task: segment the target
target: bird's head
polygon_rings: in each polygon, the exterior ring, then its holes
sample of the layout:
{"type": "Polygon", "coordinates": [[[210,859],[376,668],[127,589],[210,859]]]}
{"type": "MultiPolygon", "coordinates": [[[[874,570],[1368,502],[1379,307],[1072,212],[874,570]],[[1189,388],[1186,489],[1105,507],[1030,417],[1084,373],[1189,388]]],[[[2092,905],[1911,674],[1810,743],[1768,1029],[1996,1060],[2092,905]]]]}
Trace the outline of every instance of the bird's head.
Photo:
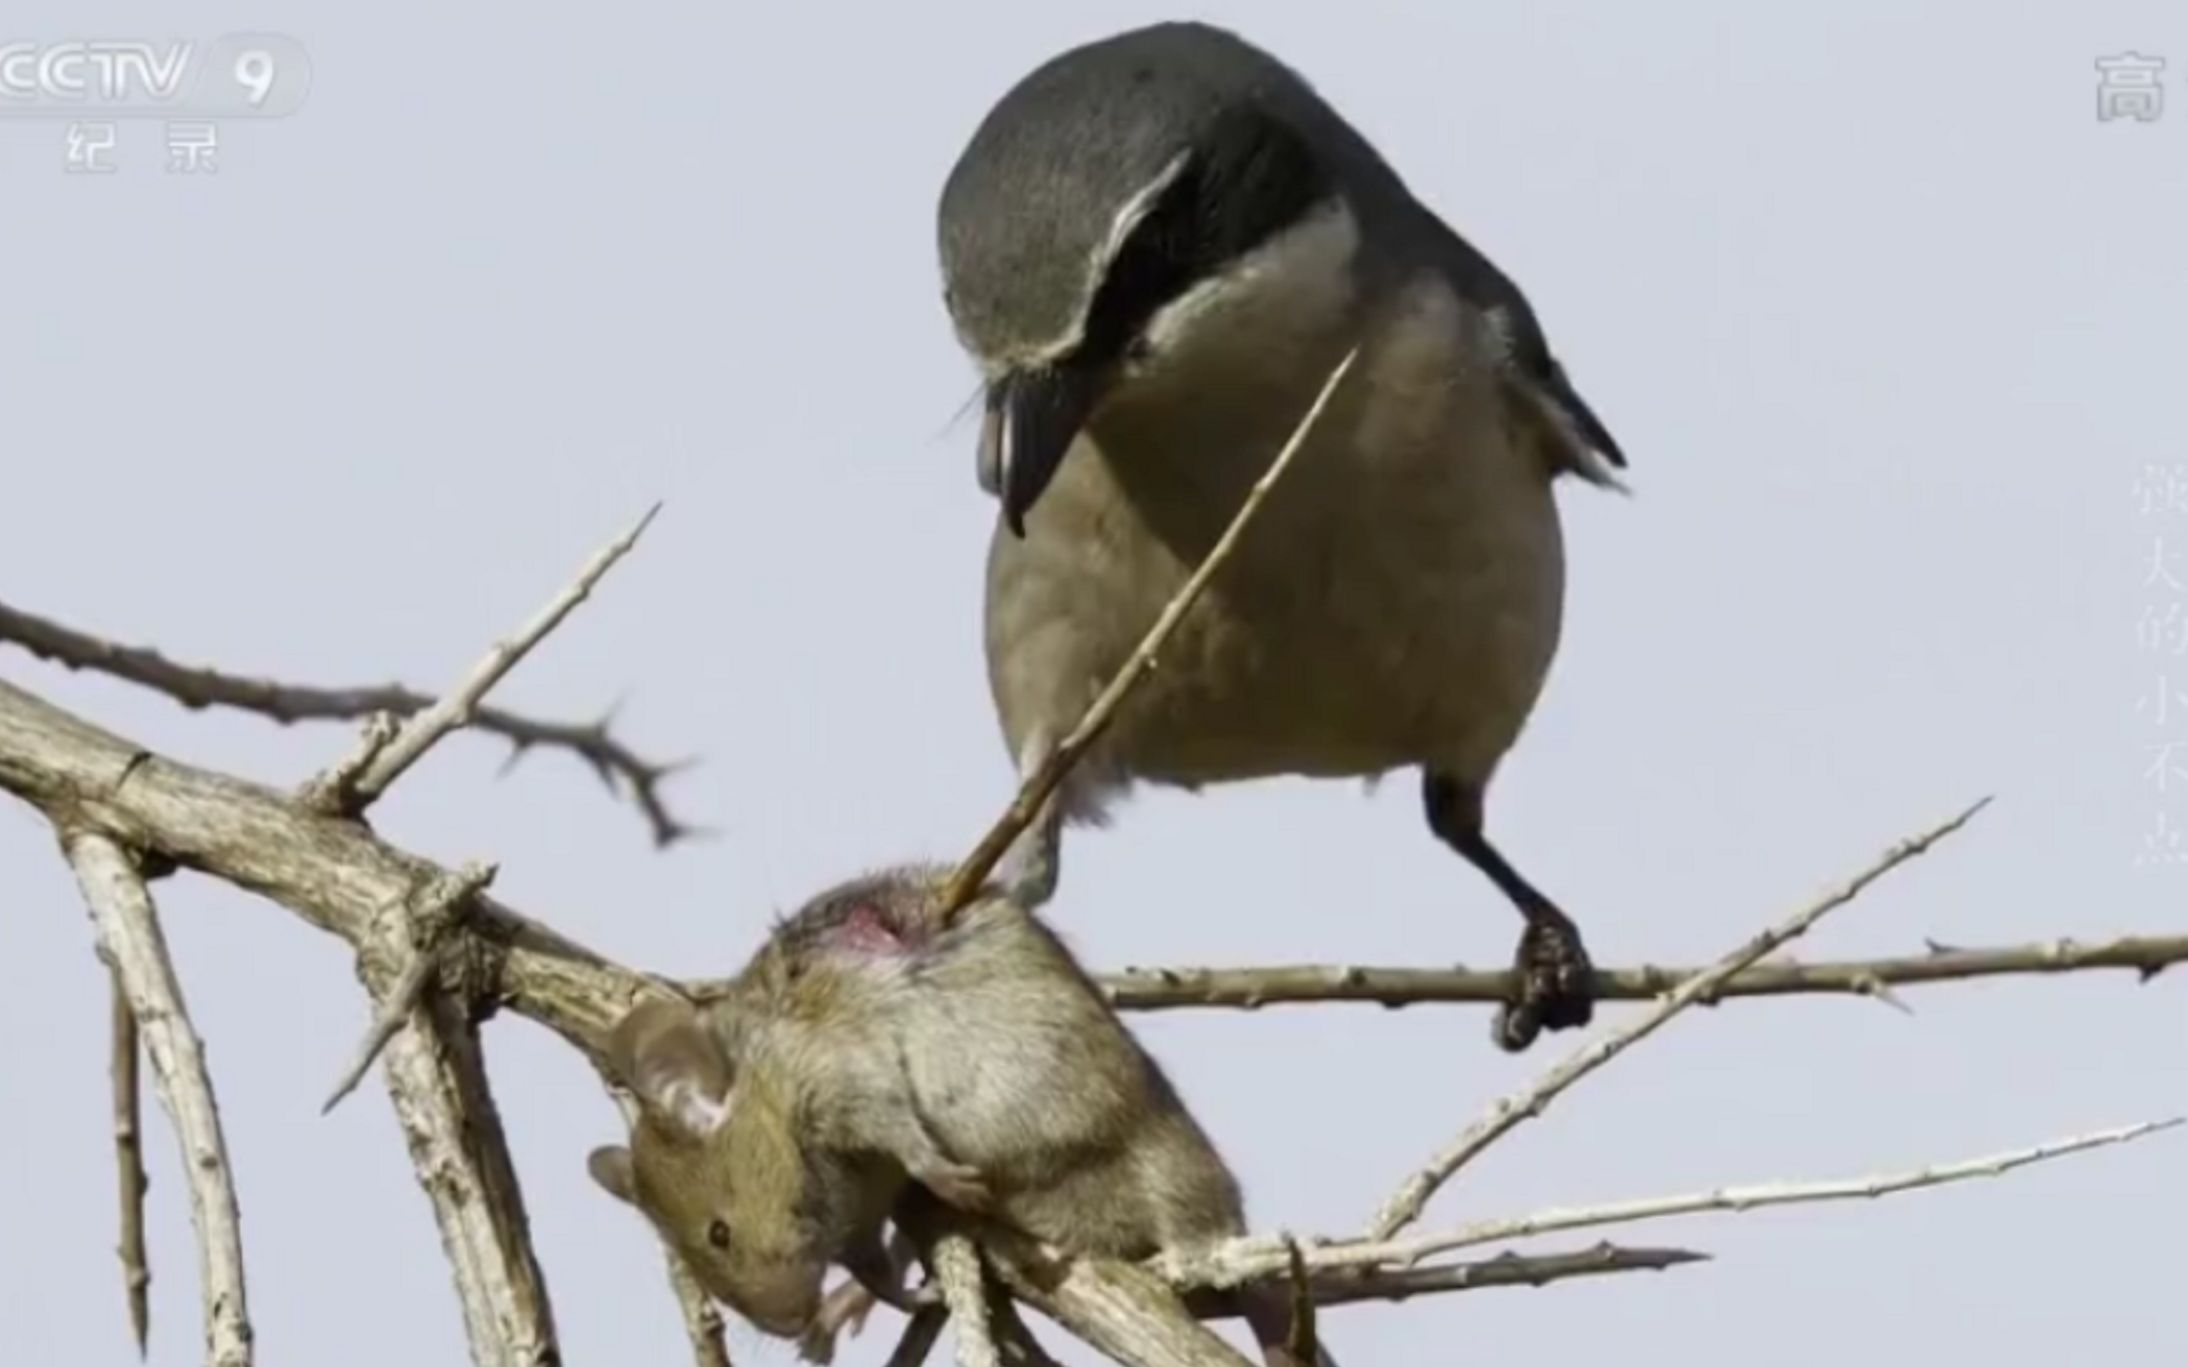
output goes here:
{"type": "MultiPolygon", "coordinates": [[[[1166,23],[1066,51],[1023,78],[986,116],[948,177],[938,214],[946,304],[961,342],[981,369],[987,392],[978,463],[983,486],[1000,498],[1005,520],[1016,533],[1081,429],[1124,386],[1161,365],[1226,294],[1268,275],[1253,266],[1277,242],[1340,205],[1333,179],[1305,126],[1323,107],[1301,79],[1265,53],[1216,28],[1166,23]]],[[[1314,254],[1317,272],[1348,265],[1350,238],[1314,254]]]]}

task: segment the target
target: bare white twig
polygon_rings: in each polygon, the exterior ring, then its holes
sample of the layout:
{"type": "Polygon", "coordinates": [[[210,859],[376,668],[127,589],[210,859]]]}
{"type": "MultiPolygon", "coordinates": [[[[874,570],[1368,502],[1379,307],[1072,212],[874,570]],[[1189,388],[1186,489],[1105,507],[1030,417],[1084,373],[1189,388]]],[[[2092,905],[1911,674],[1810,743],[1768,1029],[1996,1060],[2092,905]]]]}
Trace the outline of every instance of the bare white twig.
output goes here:
{"type": "Polygon", "coordinates": [[[144,880],[130,856],[109,837],[82,829],[64,832],[63,845],[94,923],[101,954],[124,989],[145,1050],[152,1063],[156,1089],[175,1126],[198,1239],[209,1367],[248,1367],[252,1359],[252,1331],[248,1315],[235,1187],[210,1076],[144,880]]]}
{"type": "Polygon", "coordinates": [[[951,917],[973,897],[1015,840],[1039,818],[1044,805],[1079,759],[1100,736],[1139,680],[1155,667],[1157,656],[1219,568],[1230,556],[1272,489],[1290,466],[1359,353],[1356,347],[1339,361],[1264,474],[1252,486],[1228,525],[1199,565],[1163,609],[1156,622],[1072,730],[1028,777],[1007,809],[953,873],[942,894],[942,915],[951,917]]]}
{"type": "Polygon", "coordinates": [[[471,898],[491,884],[498,866],[483,861],[464,864],[450,876],[433,879],[415,900],[415,905],[393,909],[407,921],[407,958],[400,976],[386,995],[353,1058],[320,1110],[325,1115],[352,1091],[419,1001],[438,963],[441,949],[471,898]]]}
{"type": "MultiPolygon", "coordinates": [[[[390,737],[385,713],[373,716],[357,749],[306,785],[300,797],[309,807],[353,815],[361,812],[442,737],[470,723],[483,697],[539,642],[587,598],[600,580],[637,542],[661,508],[658,502],[628,531],[590,558],[574,580],[512,636],[496,642],[451,692],[405,721],[390,737]]],[[[441,942],[467,902],[494,877],[494,866],[472,864],[444,885],[433,886],[418,898],[412,920],[408,959],[354,1057],[321,1108],[328,1113],[352,1090],[416,1004],[434,971],[441,942]]]]}
{"type": "Polygon", "coordinates": [[[560,1360],[546,1286],[533,1251],[521,1193],[481,1057],[476,1030],[447,992],[427,991],[386,1048],[385,1079],[418,1181],[433,1207],[452,1270],[475,1367],[551,1367],[560,1360]]]}
{"type": "MultiPolygon", "coordinates": [[[[447,878],[435,878],[397,903],[399,925],[376,924],[360,946],[360,969],[382,1003],[357,1057],[322,1109],[331,1109],[386,1047],[386,1080],[419,1180],[434,1208],[462,1307],[473,1360],[480,1367],[537,1367],[559,1359],[551,1308],[531,1242],[523,1202],[468,1013],[469,1003],[431,989],[443,942],[493,871],[491,866],[472,865],[447,878]],[[376,951],[380,964],[402,964],[391,982],[372,967],[376,951]]],[[[605,573],[629,551],[660,509],[657,503],[633,528],[590,559],[575,579],[512,637],[498,642],[446,696],[411,717],[384,745],[371,733],[354,755],[306,787],[307,794],[346,814],[359,814],[443,736],[469,723],[486,693],[589,594],[605,573]]]]}
{"type": "Polygon", "coordinates": [[[959,1230],[948,1230],[936,1236],[929,1257],[953,1326],[958,1367],[1001,1367],[1001,1357],[988,1316],[988,1303],[980,1254],[970,1238],[959,1230]]]}
{"type": "Polygon", "coordinates": [[[400,722],[394,713],[379,710],[366,717],[351,751],[299,787],[298,800],[311,810],[335,814],[343,813],[356,804],[356,788],[365,772],[396,738],[400,730],[400,722]]]}
{"type": "MultiPolygon", "coordinates": [[[[1399,1302],[1419,1296],[1502,1287],[1537,1287],[1561,1280],[1636,1271],[1657,1271],[1710,1260],[1707,1254],[1676,1248],[1628,1248],[1602,1243],[1583,1250],[1522,1255],[1508,1250],[1488,1259],[1403,1269],[1359,1268],[1309,1274],[1313,1301],[1317,1307],[1336,1307],[1371,1301],[1399,1302]]],[[[1235,1313],[1231,1293],[1203,1288],[1188,1292],[1187,1304],[1204,1317],[1214,1317],[1217,1312],[1235,1313]]]]}
{"type": "Polygon", "coordinates": [[[1802,934],[1825,915],[1857,898],[1870,884],[1963,827],[1990,799],[1985,798],[1941,825],[1894,847],[1852,880],[1759,935],[1660,998],[1652,1008],[1626,1024],[1591,1041],[1520,1090],[1499,1100],[1480,1118],[1400,1185],[1368,1225],[1370,1238],[1386,1239],[1418,1218],[1430,1197],[1460,1168],[1520,1124],[1542,1114],[1557,1096],[1700,1000],[1705,999],[1742,970],[1802,934]]]}
{"type": "Polygon", "coordinates": [[[480,701],[511,668],[588,596],[599,581],[634,545],[661,509],[657,502],[631,529],[588,560],[575,579],[513,636],[497,642],[458,684],[430,707],[411,715],[391,741],[376,750],[347,786],[345,807],[353,813],[370,805],[387,787],[444,736],[470,723],[480,701]]]}
{"type": "Polygon", "coordinates": [[[148,1292],[150,1276],[144,1237],[144,1203],[147,1181],[143,1164],[139,1072],[139,1034],[127,992],[118,972],[111,972],[111,1050],[110,1075],[120,1208],[120,1234],[117,1251],[123,1266],[128,1310],[133,1335],[142,1358],[148,1349],[148,1292]]]}
{"type": "MultiPolygon", "coordinates": [[[[1095,978],[1108,1001],[1120,1010],[1219,1008],[1254,1010],[1276,1005],[1351,1001],[1393,1008],[1422,1004],[1500,1004],[1511,999],[1517,975],[1512,969],[1477,970],[1460,967],[1392,967],[1327,963],[1228,968],[1188,967],[1131,967],[1095,978]]],[[[1916,985],[2006,975],[2056,975],[2098,969],[2130,970],[2143,982],[2188,959],[2188,935],[2123,937],[2087,942],[2061,938],[1992,948],[1930,946],[1925,953],[1878,959],[1802,962],[1783,959],[1751,966],[1720,985],[1704,1004],[1740,997],[1816,994],[1867,996],[1889,1001],[1892,985],[1916,985]]],[[[1596,1001],[1651,1001],[1705,968],[1643,965],[1595,970],[1590,992],[1596,1001]]]]}
{"type": "MultiPolygon", "coordinates": [[[[1742,1212],[1763,1207],[1871,1198],[2003,1174],[2022,1167],[2089,1150],[2128,1142],[2183,1124],[2181,1117],[2130,1125],[1919,1169],[1831,1180],[1765,1183],[1586,1206],[1552,1208],[1520,1216],[1475,1222],[1448,1230],[1402,1238],[1330,1241],[1306,1245],[1302,1253],[1310,1273],[1357,1268],[1407,1268],[1425,1258],[1467,1247],[1563,1231],[1702,1212],[1742,1212]]],[[[1186,1284],[1226,1286],[1241,1280],[1274,1276],[1285,1271],[1290,1253],[1282,1239],[1260,1237],[1236,1240],[1163,1264],[1165,1271],[1186,1284]]]]}

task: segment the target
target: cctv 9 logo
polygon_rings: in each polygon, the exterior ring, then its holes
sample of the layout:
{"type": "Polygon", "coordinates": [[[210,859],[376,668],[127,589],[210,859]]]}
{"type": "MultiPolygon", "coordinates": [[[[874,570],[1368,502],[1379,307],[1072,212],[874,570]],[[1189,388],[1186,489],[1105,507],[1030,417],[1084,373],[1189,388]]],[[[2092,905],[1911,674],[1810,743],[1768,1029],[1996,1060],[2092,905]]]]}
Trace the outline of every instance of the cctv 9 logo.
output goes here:
{"type": "Polygon", "coordinates": [[[279,34],[227,34],[205,45],[188,41],[98,40],[41,42],[0,40],[0,116],[118,119],[135,117],[270,118],[293,114],[303,103],[311,82],[311,64],[301,42],[279,34]]]}

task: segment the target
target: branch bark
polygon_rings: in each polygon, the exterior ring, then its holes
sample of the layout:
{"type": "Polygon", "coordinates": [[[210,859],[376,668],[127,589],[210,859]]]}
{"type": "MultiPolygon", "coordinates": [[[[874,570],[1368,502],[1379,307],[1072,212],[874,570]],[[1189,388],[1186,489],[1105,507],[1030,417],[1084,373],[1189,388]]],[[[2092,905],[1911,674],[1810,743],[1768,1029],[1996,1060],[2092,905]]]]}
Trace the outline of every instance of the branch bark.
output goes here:
{"type": "Polygon", "coordinates": [[[401,946],[402,969],[385,993],[363,1040],[320,1111],[326,1115],[350,1092],[411,1014],[433,979],[441,959],[441,951],[470,900],[493,880],[497,866],[475,862],[461,867],[450,878],[433,882],[404,904],[389,909],[403,923],[384,932],[387,939],[401,946]]]}
{"type": "MultiPolygon", "coordinates": [[[[355,823],[311,813],[280,792],[163,759],[0,680],[0,786],[31,803],[61,825],[107,836],[268,897],[360,949],[376,935],[381,911],[451,870],[399,850],[355,823]]],[[[449,956],[467,960],[461,975],[480,1006],[507,1005],[546,1025],[593,1057],[613,1022],[643,995],[674,991],[663,982],[621,968],[482,894],[449,956]]]]}
{"type": "Polygon", "coordinates": [[[189,1017],[149,892],[133,860],[114,840],[96,830],[62,827],[62,842],[95,926],[101,954],[128,997],[129,1008],[153,1067],[156,1089],[176,1129],[199,1244],[207,1361],[210,1367],[248,1367],[252,1360],[252,1331],[248,1315],[238,1210],[231,1166],[202,1046],[189,1017]]]}
{"type": "MultiPolygon", "coordinates": [[[[1457,1249],[1554,1232],[1702,1212],[1740,1212],[1773,1206],[1875,1198],[1917,1189],[2003,1175],[2015,1169],[2098,1148],[2130,1142],[2183,1124],[2183,1118],[2174,1118],[2131,1125],[1921,1169],[1832,1180],[1755,1184],[1591,1206],[1553,1208],[1521,1216],[1477,1222],[1450,1230],[1408,1237],[1326,1241],[1305,1246],[1301,1254],[1311,1272],[1359,1268],[1409,1267],[1420,1260],[1457,1249]]],[[[1265,1238],[1233,1240],[1210,1250],[1164,1261],[1163,1270],[1173,1281],[1194,1285],[1230,1285],[1240,1280],[1267,1279],[1283,1273],[1291,1250],[1284,1242],[1265,1238]]]]}
{"type": "MultiPolygon", "coordinates": [[[[163,759],[7,684],[0,682],[0,786],[38,807],[62,829],[146,850],[153,857],[210,874],[285,904],[314,925],[367,950],[386,926],[382,910],[449,871],[385,843],[357,824],[308,811],[288,795],[163,759]]],[[[432,1071],[433,1088],[485,1100],[485,1106],[448,1106],[425,1131],[431,1153],[446,1152],[464,1133],[458,1113],[486,1117],[492,1152],[504,1163],[471,1022],[501,1005],[546,1025],[596,1061],[607,1030],[638,1000],[649,995],[705,995],[705,984],[682,985],[621,967],[481,894],[446,950],[442,988],[427,995],[437,1039],[455,1033],[447,1068],[432,1071]]],[[[1144,1267],[1055,1259],[1039,1250],[982,1237],[999,1275],[1013,1292],[1118,1361],[1173,1367],[1233,1367],[1244,1359],[1198,1324],[1163,1279],[1144,1267]]],[[[1700,1255],[1593,1250],[1585,1253],[1422,1268],[1316,1269],[1315,1298],[1325,1304],[1671,1264],[1700,1255]]],[[[521,1301],[537,1284],[536,1271],[498,1242],[497,1230],[522,1226],[513,1179],[502,1207],[515,1215],[462,1224],[456,1234],[521,1301]]],[[[1220,1314],[1223,1293],[1195,1291],[1192,1309],[1220,1314]]],[[[1338,1244],[1309,1244],[1308,1266],[1331,1259],[1338,1244]]],[[[391,960],[377,951],[359,956],[385,973],[391,960]]],[[[1708,1000],[1706,985],[1687,1000],[1708,1000]]],[[[493,1199],[491,1175],[480,1187],[493,1199]]]]}
{"type": "MultiPolygon", "coordinates": [[[[34,656],[73,670],[92,670],[159,692],[192,711],[217,706],[252,712],[286,725],[308,720],[364,720],[379,712],[406,717],[431,707],[434,697],[399,684],[341,687],[302,685],[175,663],[152,649],[115,643],[0,604],[0,642],[13,642],[34,656]]],[[[512,762],[533,749],[560,749],[580,757],[614,792],[619,783],[640,810],[658,847],[695,835],[697,828],[677,818],[660,792],[664,781],[685,763],[648,760],[612,734],[610,717],[584,723],[543,721],[494,707],[479,707],[472,721],[475,729],[493,733],[509,743],[512,762]]]]}
{"type": "MultiPolygon", "coordinates": [[[[1351,1001],[1397,1008],[1419,1004],[1497,1004],[1508,999],[1515,975],[1511,971],[1299,964],[1244,968],[1131,968],[1096,979],[1110,1003],[1122,1010],[1221,1008],[1254,1010],[1274,1005],[1351,1001]]],[[[1922,956],[1806,963],[1786,961],[1755,965],[1731,977],[1699,1002],[1707,1006],[1728,998],[1809,994],[1880,996],[1886,987],[2012,975],[2048,975],[2099,969],[2134,970],[2144,982],[2173,965],[2188,961],[2188,936],[2134,936],[2087,944],[2065,939],[1998,947],[1935,947],[1922,956]]],[[[1643,966],[1597,970],[1593,994],[1600,1000],[1651,1001],[1707,968],[1643,966]]]]}
{"type": "MultiPolygon", "coordinates": [[[[1561,1253],[1523,1255],[1510,1251],[1486,1260],[1445,1264],[1426,1268],[1336,1270],[1310,1274],[1309,1288],[1316,1306],[1327,1308],[1374,1301],[1402,1301],[1420,1295],[1514,1286],[1539,1287],[1555,1281],[1631,1271],[1655,1271],[1710,1260],[1707,1254],[1677,1248],[1626,1248],[1604,1243],[1587,1249],[1561,1253]]],[[[1233,1292],[1200,1286],[1185,1293],[1187,1305],[1202,1319],[1238,1317],[1242,1312],[1233,1292]]]]}
{"type": "Polygon", "coordinates": [[[1429,1198],[1462,1167],[1523,1122],[1541,1115],[1559,1095],[1759,960],[1800,935],[1828,913],[1853,901],[1871,884],[1963,827],[1990,801],[1986,798],[1934,829],[1899,844],[1846,884],[1754,937],[1712,966],[1666,994],[1653,1009],[1586,1045],[1522,1089],[1502,1099],[1399,1186],[1369,1224],[1370,1238],[1386,1239],[1420,1216],[1429,1198]]]}
{"type": "Polygon", "coordinates": [[[1249,1361],[1199,1321],[1173,1288],[1147,1267],[1102,1259],[1064,1257],[1007,1228],[983,1222],[966,1222],[1004,1288],[1109,1358],[1128,1367],[1251,1367],[1249,1361]]]}
{"type": "Polygon", "coordinates": [[[692,1348],[695,1367],[733,1367],[726,1345],[723,1318],[715,1302],[698,1283],[683,1260],[674,1251],[664,1249],[665,1270],[692,1348]]]}
{"type": "Polygon", "coordinates": [[[479,1367],[549,1367],[559,1361],[553,1318],[543,1278],[532,1249],[524,1205],[482,1059],[476,1030],[459,1003],[445,992],[428,991],[385,1051],[387,1086],[421,1186],[433,1207],[465,1320],[472,1360],[479,1367]]]}
{"type": "Polygon", "coordinates": [[[948,1230],[934,1240],[930,1254],[936,1278],[955,1333],[957,1367],[1003,1367],[991,1319],[980,1252],[967,1234],[948,1230]]]}
{"type": "Polygon", "coordinates": [[[346,809],[351,815],[369,805],[444,736],[475,721],[483,697],[533,648],[583,601],[611,568],[632,549],[661,509],[658,502],[627,532],[589,559],[573,581],[508,639],[497,641],[457,685],[429,706],[412,714],[388,744],[376,748],[348,787],[346,809]]]}
{"type": "Polygon", "coordinates": [[[139,1071],[139,1033],[127,990],[117,970],[111,973],[111,1053],[110,1074],[120,1209],[120,1232],[117,1253],[123,1267],[126,1298],[132,1332],[141,1358],[148,1350],[149,1305],[148,1294],[150,1275],[144,1237],[144,1199],[148,1184],[143,1163],[139,1071]]]}
{"type": "MultiPolygon", "coordinates": [[[[359,973],[379,1007],[355,1061],[323,1108],[331,1110],[384,1046],[388,1052],[386,1081],[420,1181],[435,1211],[477,1367],[535,1367],[559,1361],[550,1302],[532,1245],[520,1188],[494,1103],[470,1009],[477,990],[440,991],[434,981],[440,970],[469,967],[471,960],[444,958],[444,943],[458,932],[469,904],[494,876],[492,864],[471,864],[451,875],[435,874],[371,921],[358,948],[359,973]]],[[[378,715],[368,726],[362,745],[306,787],[300,805],[341,818],[359,816],[442,738],[469,723],[489,690],[580,603],[637,541],[658,511],[657,504],[632,529],[589,559],[574,579],[511,637],[496,642],[449,693],[388,735],[378,715]]]]}

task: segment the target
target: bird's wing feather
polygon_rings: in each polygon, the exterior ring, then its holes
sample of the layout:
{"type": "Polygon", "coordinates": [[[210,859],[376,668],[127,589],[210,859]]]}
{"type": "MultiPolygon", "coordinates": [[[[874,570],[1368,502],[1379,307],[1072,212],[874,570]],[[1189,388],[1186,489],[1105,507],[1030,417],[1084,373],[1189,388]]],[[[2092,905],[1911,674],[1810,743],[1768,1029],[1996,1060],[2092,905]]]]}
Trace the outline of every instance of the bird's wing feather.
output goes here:
{"type": "Polygon", "coordinates": [[[1424,209],[1421,214],[1434,238],[1432,261],[1456,295],[1494,321],[1506,344],[1506,380],[1516,397],[1549,432],[1560,456],[1560,466],[1596,484],[1623,489],[1616,472],[1627,467],[1627,459],[1614,437],[1577,391],[1553,353],[1535,312],[1517,285],[1479,251],[1424,209]]]}

